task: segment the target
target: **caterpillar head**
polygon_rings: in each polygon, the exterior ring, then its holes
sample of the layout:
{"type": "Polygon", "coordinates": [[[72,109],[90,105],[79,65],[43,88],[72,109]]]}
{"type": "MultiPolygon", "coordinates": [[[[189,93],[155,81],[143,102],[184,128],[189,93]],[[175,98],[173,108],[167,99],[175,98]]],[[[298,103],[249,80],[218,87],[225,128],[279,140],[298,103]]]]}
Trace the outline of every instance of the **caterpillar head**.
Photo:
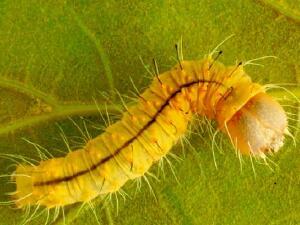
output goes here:
{"type": "Polygon", "coordinates": [[[261,92],[250,98],[244,106],[233,115],[231,119],[227,121],[226,131],[230,137],[233,143],[242,153],[249,154],[256,156],[264,157],[266,152],[277,152],[283,144],[284,135],[287,131],[287,118],[285,112],[278,102],[264,92],[261,92]]]}

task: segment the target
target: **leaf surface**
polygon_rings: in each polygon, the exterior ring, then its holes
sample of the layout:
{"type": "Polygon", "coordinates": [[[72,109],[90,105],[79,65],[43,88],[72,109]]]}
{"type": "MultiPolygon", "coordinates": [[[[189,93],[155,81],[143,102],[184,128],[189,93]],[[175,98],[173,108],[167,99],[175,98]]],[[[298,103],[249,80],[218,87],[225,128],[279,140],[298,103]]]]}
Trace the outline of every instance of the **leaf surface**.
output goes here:
{"type": "MultiPolygon", "coordinates": [[[[221,47],[224,53],[219,60],[228,65],[272,54],[279,58],[260,61],[265,67],[249,66],[245,69],[255,81],[262,83],[279,83],[296,97],[300,98],[300,52],[299,1],[286,0],[282,1],[224,0],[128,1],[82,1],[1,0],[0,6],[0,153],[5,154],[16,154],[38,159],[38,154],[28,140],[47,148],[54,156],[64,155],[67,149],[61,137],[63,132],[75,148],[83,134],[74,125],[73,120],[84,130],[84,123],[80,117],[84,117],[91,135],[96,136],[101,132],[94,127],[104,126],[104,122],[98,111],[115,115],[122,104],[114,94],[116,89],[123,95],[132,95],[133,88],[129,78],[133,80],[140,91],[150,83],[142,59],[149,70],[154,70],[151,64],[153,57],[157,60],[160,72],[168,70],[176,63],[176,53],[174,45],[182,36],[184,59],[200,59],[228,36],[236,34],[221,47]],[[103,93],[108,93],[110,100],[105,108],[103,93]]],[[[297,144],[295,148],[292,138],[287,138],[285,145],[276,156],[271,157],[270,168],[253,161],[253,167],[248,157],[243,157],[242,167],[229,142],[223,134],[218,136],[213,158],[212,147],[212,136],[207,129],[189,138],[192,147],[186,143],[184,155],[179,145],[174,148],[173,152],[184,159],[179,162],[172,160],[178,183],[173,175],[172,170],[165,165],[165,177],[159,176],[160,182],[149,179],[157,200],[153,197],[146,182],[142,183],[141,192],[136,192],[136,183],[128,182],[123,189],[131,196],[124,201],[120,195],[117,209],[116,198],[112,196],[112,205],[104,205],[100,200],[94,201],[95,212],[87,206],[78,212],[80,205],[65,208],[65,224],[97,224],[96,215],[100,224],[150,224],[190,225],[195,224],[298,224],[300,205],[299,188],[300,182],[299,137],[299,102],[283,89],[275,89],[269,93],[283,100],[282,104],[292,106],[285,108],[295,120],[289,122],[297,144]]],[[[0,224],[14,224],[20,222],[23,211],[0,205],[0,224]]],[[[0,169],[2,174],[12,173],[11,161],[0,158],[0,169]]],[[[1,194],[12,191],[13,185],[0,185],[1,194]]],[[[35,219],[29,224],[41,224],[46,220],[44,215],[35,219]]],[[[63,224],[64,220],[61,214],[54,224],[63,224]]],[[[155,165],[150,171],[155,174],[158,169],[155,165]]],[[[2,195],[0,200],[5,201],[6,197],[2,195]]]]}

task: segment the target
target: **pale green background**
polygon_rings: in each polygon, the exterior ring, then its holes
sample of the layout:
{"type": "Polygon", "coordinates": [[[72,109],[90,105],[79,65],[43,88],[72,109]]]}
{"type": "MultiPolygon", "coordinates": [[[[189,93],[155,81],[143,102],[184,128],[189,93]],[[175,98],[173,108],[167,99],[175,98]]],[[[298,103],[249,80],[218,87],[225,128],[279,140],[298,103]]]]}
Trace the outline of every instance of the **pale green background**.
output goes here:
{"type": "MultiPolygon", "coordinates": [[[[61,126],[73,145],[79,133],[67,117],[71,115],[82,127],[82,121],[77,117],[83,115],[97,125],[103,124],[103,120],[98,116],[94,101],[103,102],[102,92],[117,89],[124,95],[133,90],[129,76],[141,91],[151,81],[145,78],[147,73],[139,58],[151,65],[152,57],[156,58],[160,71],[168,70],[175,62],[174,43],[183,37],[184,53],[185,59],[200,58],[232,33],[236,35],[221,47],[224,53],[219,60],[227,64],[233,64],[238,60],[246,60],[273,54],[279,58],[261,61],[266,67],[247,66],[246,70],[254,80],[263,83],[294,83],[287,87],[300,98],[299,87],[294,86],[300,83],[300,0],[265,1],[243,0],[138,1],[84,0],[77,1],[0,0],[0,152],[25,155],[37,159],[38,157],[32,146],[23,141],[24,137],[45,147],[55,155],[63,155],[55,149],[66,150],[57,125],[61,126]],[[63,106],[64,102],[72,105],[63,106]]],[[[245,156],[242,173],[240,169],[240,164],[228,140],[223,136],[220,146],[221,151],[215,152],[218,169],[215,168],[211,148],[211,138],[207,131],[200,132],[203,138],[193,135],[189,138],[196,149],[195,153],[187,144],[185,158],[178,146],[172,151],[185,159],[181,162],[172,161],[180,184],[176,182],[169,167],[165,169],[166,178],[158,182],[149,177],[157,198],[157,203],[144,181],[142,191],[135,194],[135,184],[129,182],[124,188],[131,198],[127,198],[125,204],[119,196],[119,211],[117,216],[115,200],[109,210],[101,210],[102,204],[96,203],[96,211],[101,224],[172,225],[262,224],[285,225],[300,224],[299,134],[296,129],[300,124],[295,121],[289,121],[298,144],[295,148],[290,138],[286,140],[285,146],[272,159],[278,166],[271,165],[274,171],[254,161],[256,180],[249,159],[245,156]]],[[[95,218],[89,209],[83,211],[76,216],[77,207],[70,207],[66,212],[66,220],[68,224],[96,224],[95,218]]],[[[0,205],[0,225],[17,224],[23,212],[0,205]]],[[[291,113],[297,114],[294,118],[299,118],[296,100],[281,90],[271,92],[277,97],[289,97],[282,103],[291,105],[296,108],[285,108],[291,113]]],[[[1,201],[7,200],[3,193],[13,190],[13,186],[6,185],[1,177],[1,201]]],[[[11,172],[13,168],[7,168],[9,161],[0,159],[1,174],[11,172]]],[[[100,133],[89,124],[90,132],[94,136],[100,133]]],[[[44,218],[40,216],[33,224],[41,224],[44,218]]],[[[116,98],[113,102],[117,104],[121,101],[116,98]]],[[[62,217],[56,223],[63,224],[62,217]]],[[[109,105],[110,113],[115,106],[109,105]]],[[[156,173],[156,165],[151,172],[156,173]]]]}

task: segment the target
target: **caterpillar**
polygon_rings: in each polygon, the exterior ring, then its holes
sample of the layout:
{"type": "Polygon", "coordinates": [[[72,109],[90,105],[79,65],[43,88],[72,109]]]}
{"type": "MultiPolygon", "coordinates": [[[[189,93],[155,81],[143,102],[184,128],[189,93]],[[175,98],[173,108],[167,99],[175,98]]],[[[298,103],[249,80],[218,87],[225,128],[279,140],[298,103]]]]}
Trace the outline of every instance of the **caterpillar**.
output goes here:
{"type": "Polygon", "coordinates": [[[160,74],[157,73],[149,87],[142,93],[138,95],[137,103],[127,108],[120,120],[107,127],[103,133],[89,141],[83,148],[70,152],[64,157],[54,158],[41,161],[35,165],[27,164],[19,164],[12,175],[17,189],[12,194],[13,203],[19,208],[24,208],[31,205],[43,206],[48,209],[65,206],[80,202],[88,202],[99,196],[103,196],[117,191],[128,181],[143,176],[149,168],[167,154],[176,143],[186,134],[188,126],[195,116],[204,116],[217,122],[219,130],[227,134],[232,143],[241,153],[262,158],[269,152],[277,152],[283,144],[284,135],[288,134],[287,125],[287,117],[283,109],[278,102],[266,93],[267,87],[252,81],[245,71],[242,63],[232,66],[225,66],[217,61],[220,51],[217,57],[210,54],[202,60],[186,61],[178,57],[178,64],[168,71],[160,74]]]}

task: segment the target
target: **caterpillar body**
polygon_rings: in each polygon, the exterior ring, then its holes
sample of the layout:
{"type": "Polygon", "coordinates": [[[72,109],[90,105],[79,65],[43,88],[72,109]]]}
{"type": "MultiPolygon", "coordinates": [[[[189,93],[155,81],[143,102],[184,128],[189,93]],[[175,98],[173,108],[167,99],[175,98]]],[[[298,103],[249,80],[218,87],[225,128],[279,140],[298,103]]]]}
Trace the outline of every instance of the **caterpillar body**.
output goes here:
{"type": "Polygon", "coordinates": [[[228,134],[232,142],[242,153],[262,157],[269,151],[276,151],[282,146],[284,135],[287,129],[287,118],[283,109],[274,99],[265,93],[265,87],[251,81],[250,77],[244,72],[243,65],[226,67],[210,56],[198,61],[182,61],[169,71],[163,73],[154,78],[150,86],[140,95],[136,104],[128,108],[120,120],[106,128],[105,132],[91,140],[82,148],[69,153],[64,157],[42,161],[37,165],[18,165],[14,174],[16,190],[13,195],[14,203],[21,208],[30,205],[41,205],[49,208],[68,205],[78,202],[87,202],[99,196],[117,191],[128,181],[144,175],[147,170],[156,162],[166,155],[177,141],[186,134],[188,125],[195,115],[201,115],[217,121],[219,129],[228,134]]]}

